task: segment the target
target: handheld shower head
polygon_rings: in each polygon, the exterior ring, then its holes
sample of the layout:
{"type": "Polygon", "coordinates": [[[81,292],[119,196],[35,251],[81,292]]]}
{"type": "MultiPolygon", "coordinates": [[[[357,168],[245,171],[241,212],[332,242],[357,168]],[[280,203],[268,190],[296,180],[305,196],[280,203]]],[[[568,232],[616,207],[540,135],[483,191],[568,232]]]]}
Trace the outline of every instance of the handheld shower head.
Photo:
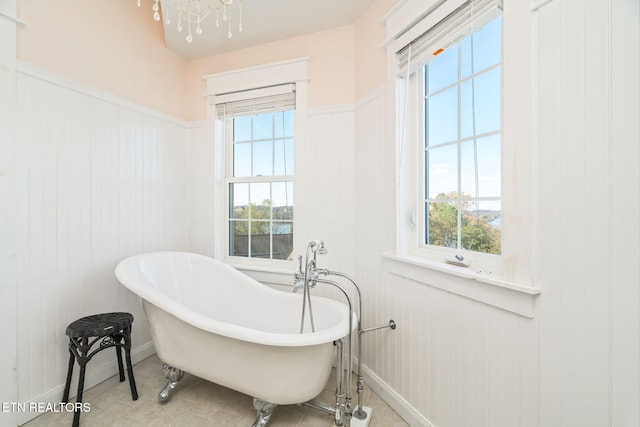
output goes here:
{"type": "Polygon", "coordinates": [[[312,254],[314,261],[316,258],[316,256],[319,252],[319,254],[324,255],[328,253],[323,240],[313,240],[311,241],[310,241],[307,247],[307,260],[312,254]]]}

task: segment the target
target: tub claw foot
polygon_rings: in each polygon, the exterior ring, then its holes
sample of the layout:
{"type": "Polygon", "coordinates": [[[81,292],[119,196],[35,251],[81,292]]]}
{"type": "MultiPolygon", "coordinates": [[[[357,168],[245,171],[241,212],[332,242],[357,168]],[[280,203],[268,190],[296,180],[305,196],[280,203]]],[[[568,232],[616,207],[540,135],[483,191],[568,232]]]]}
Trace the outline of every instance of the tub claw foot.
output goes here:
{"type": "Polygon", "coordinates": [[[270,403],[258,398],[253,398],[253,404],[254,408],[257,412],[256,419],[251,427],[262,427],[266,426],[272,416],[273,412],[277,405],[270,403]]]}
{"type": "Polygon", "coordinates": [[[161,404],[166,404],[170,399],[171,393],[178,383],[182,378],[184,374],[184,371],[173,367],[167,364],[163,364],[163,374],[167,380],[167,384],[165,386],[160,392],[158,396],[158,402],[161,404]]]}

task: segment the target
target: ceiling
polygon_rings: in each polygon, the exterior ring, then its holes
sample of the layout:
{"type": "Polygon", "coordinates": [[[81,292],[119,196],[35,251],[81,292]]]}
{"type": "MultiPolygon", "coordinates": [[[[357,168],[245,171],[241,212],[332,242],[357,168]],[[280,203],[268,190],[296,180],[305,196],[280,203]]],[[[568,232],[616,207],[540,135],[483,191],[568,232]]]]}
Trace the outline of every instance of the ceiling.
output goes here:
{"type": "Polygon", "coordinates": [[[177,13],[174,0],[162,0],[162,8],[169,12],[170,22],[165,28],[165,39],[167,47],[188,59],[196,59],[287,38],[329,29],[353,23],[375,0],[242,0],[242,14],[243,32],[238,32],[238,7],[241,0],[235,0],[232,6],[232,38],[227,37],[227,24],[220,19],[220,28],[216,28],[216,13],[214,9],[201,25],[203,31],[201,35],[195,35],[195,26],[192,27],[193,41],[187,44],[187,26],[183,23],[182,33],[177,32],[177,13]]]}

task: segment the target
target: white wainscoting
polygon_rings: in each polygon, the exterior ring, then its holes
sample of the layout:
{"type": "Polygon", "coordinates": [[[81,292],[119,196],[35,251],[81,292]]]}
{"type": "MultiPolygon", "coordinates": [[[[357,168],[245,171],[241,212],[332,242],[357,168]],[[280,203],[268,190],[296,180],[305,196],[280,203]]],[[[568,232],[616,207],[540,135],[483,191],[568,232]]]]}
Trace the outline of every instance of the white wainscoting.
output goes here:
{"type": "MultiPolygon", "coordinates": [[[[584,2],[571,0],[543,3],[534,13],[534,132],[535,218],[534,279],[543,288],[533,320],[391,273],[383,254],[396,246],[395,145],[386,128],[386,92],[379,90],[352,106],[309,110],[309,146],[296,170],[296,182],[304,186],[302,231],[307,237],[325,239],[330,254],[320,259],[321,265],[353,274],[363,290],[365,328],[396,320],[398,328],[365,334],[363,360],[368,382],[413,426],[452,427],[623,427],[640,425],[640,263],[640,124],[640,7],[637,1],[584,2]]],[[[30,402],[61,394],[67,359],[65,325],[79,316],[100,311],[127,310],[135,314],[134,339],[140,358],[147,350],[149,338],[137,299],[118,285],[112,274],[116,261],[132,253],[157,249],[187,249],[208,254],[216,214],[207,181],[213,165],[212,146],[205,124],[192,127],[45,75],[23,68],[18,74],[18,138],[15,169],[18,302],[19,401],[30,402]]],[[[106,367],[112,355],[92,361],[94,368],[106,367]]]]}
{"type": "MultiPolygon", "coordinates": [[[[0,1],[0,73],[0,272],[0,317],[4,326],[0,356],[0,402],[17,402],[17,332],[16,328],[17,308],[16,304],[17,298],[15,247],[17,237],[15,231],[16,218],[14,209],[15,201],[15,176],[16,170],[15,153],[16,149],[15,128],[16,119],[15,106],[16,96],[15,91],[16,69],[16,23],[12,18],[17,16],[17,0],[0,1]]],[[[0,415],[0,427],[16,427],[18,414],[5,412],[0,415]]]]}
{"type": "MultiPolygon", "coordinates": [[[[85,315],[111,311],[128,311],[135,316],[133,331],[133,359],[140,359],[154,353],[139,299],[118,283],[113,272],[116,263],[127,256],[144,251],[188,249],[187,199],[185,194],[187,162],[185,146],[187,127],[183,123],[25,64],[20,64],[17,79],[16,225],[17,243],[18,320],[18,385],[20,402],[56,401],[61,398],[69,355],[65,327],[72,321],[85,315]]],[[[91,360],[86,387],[108,378],[116,372],[113,352],[104,351],[91,360]]],[[[22,422],[38,414],[21,414],[22,422]]],[[[74,395],[77,382],[75,377],[71,387],[74,395]]]]}
{"type": "Polygon", "coordinates": [[[411,425],[442,427],[509,427],[640,426],[640,237],[640,3],[635,1],[568,2],[540,2],[533,14],[532,94],[535,126],[533,130],[535,191],[531,196],[534,213],[534,282],[543,289],[532,320],[391,273],[379,255],[393,246],[394,210],[393,138],[386,138],[383,117],[387,100],[382,95],[359,104],[355,111],[356,211],[356,277],[364,286],[364,294],[368,299],[365,326],[381,324],[392,318],[397,322],[397,331],[379,331],[365,337],[364,361],[370,382],[411,425]]]}
{"type": "Polygon", "coordinates": [[[190,124],[188,132],[187,154],[188,171],[187,175],[188,183],[186,190],[188,202],[187,214],[189,219],[189,251],[212,257],[215,257],[215,232],[214,221],[215,204],[213,186],[215,181],[214,160],[215,152],[212,126],[205,121],[190,124]]]}
{"type": "Polygon", "coordinates": [[[539,219],[537,274],[543,290],[538,315],[540,326],[540,426],[594,426],[623,427],[640,425],[640,146],[640,5],[637,1],[598,1],[563,0],[546,3],[535,13],[536,23],[535,82],[539,167],[537,215],[539,219]]]}
{"type": "Polygon", "coordinates": [[[353,228],[355,220],[354,152],[353,139],[354,131],[353,106],[336,106],[329,108],[312,108],[308,109],[309,145],[304,162],[300,167],[296,164],[296,177],[300,176],[304,187],[304,223],[303,230],[308,239],[324,239],[329,254],[319,257],[319,263],[330,269],[348,273],[353,271],[354,253],[354,243],[353,228]]]}
{"type": "Polygon", "coordinates": [[[385,122],[386,93],[380,89],[359,103],[355,112],[356,210],[356,277],[363,288],[364,310],[363,322],[365,327],[381,325],[394,318],[398,325],[395,331],[386,329],[366,334],[363,339],[363,358],[367,383],[413,426],[467,426],[536,426],[535,416],[527,418],[536,408],[535,395],[537,378],[536,353],[536,327],[530,319],[393,274],[390,270],[391,261],[383,257],[383,253],[395,247],[395,147],[386,135],[385,122]]]}

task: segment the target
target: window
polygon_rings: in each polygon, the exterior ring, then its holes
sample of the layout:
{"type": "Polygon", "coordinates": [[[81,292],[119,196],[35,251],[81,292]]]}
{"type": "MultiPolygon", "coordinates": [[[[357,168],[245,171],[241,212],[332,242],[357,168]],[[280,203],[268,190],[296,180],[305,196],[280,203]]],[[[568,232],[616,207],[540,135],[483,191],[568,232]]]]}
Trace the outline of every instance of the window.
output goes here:
{"type": "Polygon", "coordinates": [[[439,53],[419,71],[424,79],[420,89],[424,99],[424,160],[423,164],[424,176],[422,212],[422,244],[474,251],[491,254],[501,254],[501,124],[502,120],[501,95],[501,17],[499,16],[462,40],[439,53]]]}
{"type": "Polygon", "coordinates": [[[448,1],[424,20],[432,23],[395,53],[398,67],[399,98],[404,105],[400,111],[401,153],[408,149],[417,159],[401,179],[406,203],[414,207],[412,226],[405,236],[412,234],[409,252],[442,258],[442,254],[459,255],[483,254],[500,255],[502,251],[502,17],[499,0],[448,1]]]}
{"type": "Polygon", "coordinates": [[[288,260],[293,250],[293,201],[295,109],[295,84],[287,84],[230,94],[227,102],[220,102],[216,105],[217,117],[223,121],[225,151],[227,155],[225,169],[225,197],[227,206],[226,225],[228,241],[227,256],[236,257],[288,260]]]}
{"type": "MultiPolygon", "coordinates": [[[[202,220],[210,224],[211,234],[202,237],[213,256],[238,268],[270,274],[283,269],[290,270],[295,263],[290,256],[304,244],[304,222],[300,222],[300,210],[299,201],[305,198],[296,182],[304,179],[304,171],[294,169],[308,150],[307,109],[309,70],[309,58],[304,57],[222,72],[205,76],[207,83],[207,116],[211,125],[213,167],[210,177],[214,179],[210,198],[200,200],[202,220]],[[294,200],[298,200],[298,207],[294,209],[294,200]]],[[[209,182],[205,177],[203,185],[209,182]]]]}
{"type": "Polygon", "coordinates": [[[227,182],[229,210],[228,215],[229,245],[228,252],[229,256],[275,259],[288,259],[293,249],[293,227],[294,125],[295,111],[289,110],[241,116],[227,119],[228,152],[230,153],[227,182]]]}
{"type": "Polygon", "coordinates": [[[305,170],[295,169],[308,150],[307,109],[309,68],[309,58],[305,57],[216,73],[205,77],[207,85],[208,118],[212,126],[212,158],[214,166],[210,173],[214,181],[210,199],[202,200],[202,217],[211,222],[211,234],[199,238],[208,245],[208,250],[214,256],[241,269],[274,273],[292,268],[295,262],[290,257],[291,253],[298,252],[304,243],[304,222],[300,222],[299,205],[294,215],[294,200],[302,200],[300,181],[305,182],[305,170]]]}
{"type": "Polygon", "coordinates": [[[536,92],[536,66],[535,19],[530,12],[530,5],[516,0],[506,0],[503,14],[502,0],[435,0],[423,2],[404,2],[386,18],[388,67],[395,67],[396,75],[389,75],[387,88],[395,102],[389,104],[390,118],[389,125],[397,143],[397,228],[396,251],[387,253],[391,272],[415,281],[530,317],[534,315],[534,302],[541,289],[534,285],[536,231],[535,142],[538,117],[535,112],[536,92]],[[468,224],[490,229],[501,236],[499,249],[480,245],[468,224]]]}

